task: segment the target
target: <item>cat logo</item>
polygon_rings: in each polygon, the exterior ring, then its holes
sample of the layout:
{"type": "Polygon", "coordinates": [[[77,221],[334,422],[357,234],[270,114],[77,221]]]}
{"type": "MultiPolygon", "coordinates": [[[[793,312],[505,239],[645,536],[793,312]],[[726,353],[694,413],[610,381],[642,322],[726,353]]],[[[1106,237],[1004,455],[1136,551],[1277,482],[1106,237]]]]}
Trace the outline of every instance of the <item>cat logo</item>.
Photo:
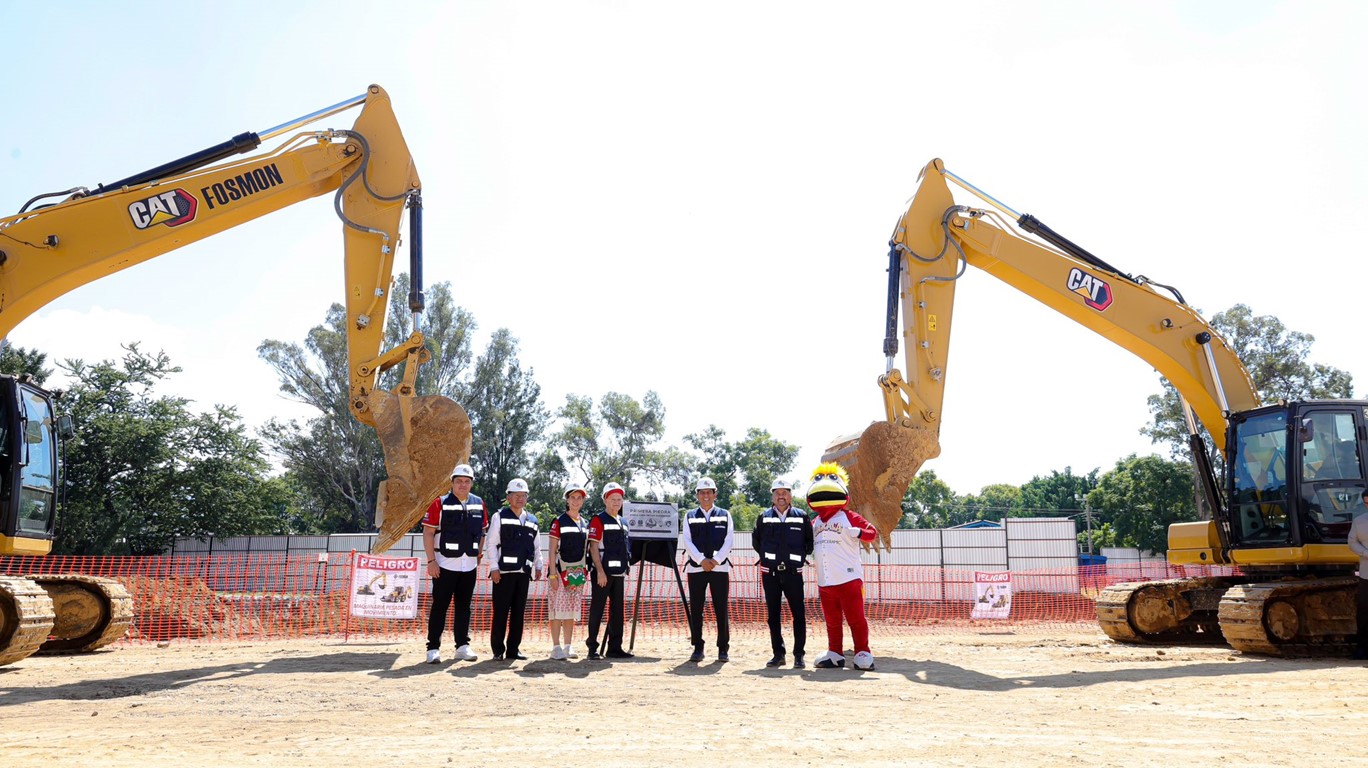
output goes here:
{"type": "Polygon", "coordinates": [[[1066,284],[1069,290],[1082,296],[1086,305],[1098,311],[1104,311],[1110,306],[1113,300],[1113,295],[1109,283],[1097,277],[1088,274],[1077,268],[1071,268],[1066,284]]]}
{"type": "Polygon", "coordinates": [[[128,211],[134,226],[141,231],[157,224],[164,224],[169,227],[175,227],[193,220],[196,215],[198,204],[194,196],[182,189],[175,189],[129,204],[128,211]]]}

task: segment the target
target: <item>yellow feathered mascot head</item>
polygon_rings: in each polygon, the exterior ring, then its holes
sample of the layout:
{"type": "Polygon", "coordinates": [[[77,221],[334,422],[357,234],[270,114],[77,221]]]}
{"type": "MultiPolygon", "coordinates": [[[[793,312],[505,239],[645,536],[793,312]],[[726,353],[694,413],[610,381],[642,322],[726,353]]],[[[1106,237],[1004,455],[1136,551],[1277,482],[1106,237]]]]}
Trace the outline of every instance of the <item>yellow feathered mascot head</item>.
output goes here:
{"type": "Polygon", "coordinates": [[[848,484],[850,480],[845,469],[837,463],[828,462],[819,465],[813,472],[806,493],[806,499],[810,508],[817,512],[822,519],[827,519],[837,512],[846,508],[849,502],[848,484]]]}

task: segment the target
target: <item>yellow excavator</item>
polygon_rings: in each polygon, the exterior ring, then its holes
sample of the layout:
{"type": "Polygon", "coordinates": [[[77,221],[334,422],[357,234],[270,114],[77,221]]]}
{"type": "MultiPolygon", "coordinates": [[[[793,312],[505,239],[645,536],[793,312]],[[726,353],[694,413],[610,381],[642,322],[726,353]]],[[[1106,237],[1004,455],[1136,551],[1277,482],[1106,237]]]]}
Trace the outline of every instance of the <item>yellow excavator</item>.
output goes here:
{"type": "Polygon", "coordinates": [[[937,455],[956,285],[968,266],[981,269],[1145,360],[1174,385],[1181,398],[1200,491],[1212,519],[1170,526],[1168,560],[1175,565],[1232,566],[1236,574],[1120,584],[1107,588],[1096,603],[1100,626],[1114,640],[1142,643],[1221,640],[1242,651],[1273,655],[1341,655],[1350,652],[1355,635],[1354,572],[1358,560],[1345,541],[1365,487],[1364,458],[1368,449],[1368,401],[1340,400],[1261,403],[1248,371],[1226,343],[1184,300],[1179,290],[1114,268],[1030,215],[1017,212],[950,171],[937,158],[923,169],[918,190],[890,240],[885,374],[879,378],[887,416],[858,435],[833,441],[824,458],[841,462],[850,473],[852,502],[887,536],[902,515],[901,500],[921,464],[937,455]],[[900,303],[907,378],[895,367],[900,303]],[[1197,423],[1212,437],[1224,470],[1218,477],[1197,423]],[[955,204],[951,182],[988,205],[980,207],[955,204]]]}
{"type": "MultiPolygon", "coordinates": [[[[334,192],[334,208],[342,222],[351,414],[377,431],[383,448],[387,477],[379,489],[375,522],[380,530],[372,551],[383,553],[419,521],[429,501],[448,486],[450,466],[469,460],[472,427],[464,410],[448,397],[415,395],[417,368],[430,357],[419,330],[397,347],[381,350],[394,260],[405,209],[409,214],[410,295],[407,300],[417,329],[424,306],[422,264],[422,205],[420,180],[385,90],[372,84],[364,94],[260,132],[242,133],[227,141],[135,175],[93,188],[80,187],[32,198],[15,215],[0,219],[0,338],[52,300],[80,286],[307,199],[334,192]],[[360,110],[351,129],[302,130],[305,126],[358,106],[360,110]],[[377,388],[377,375],[400,363],[406,364],[400,382],[392,391],[377,388]]],[[[47,555],[51,550],[58,513],[58,443],[67,424],[58,418],[51,395],[29,380],[0,377],[0,555],[47,555]]],[[[38,651],[90,651],[121,638],[133,617],[132,600],[116,580],[64,573],[26,577],[0,575],[0,666],[38,651]]]]}

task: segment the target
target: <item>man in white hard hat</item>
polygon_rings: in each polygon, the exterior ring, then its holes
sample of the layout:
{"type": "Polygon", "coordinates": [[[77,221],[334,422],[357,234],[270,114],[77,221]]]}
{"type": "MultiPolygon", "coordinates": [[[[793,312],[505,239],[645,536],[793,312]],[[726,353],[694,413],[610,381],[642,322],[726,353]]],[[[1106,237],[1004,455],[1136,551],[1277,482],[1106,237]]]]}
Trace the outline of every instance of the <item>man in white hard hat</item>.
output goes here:
{"type": "Polygon", "coordinates": [[[711,478],[701,477],[696,484],[696,497],[700,506],[684,514],[682,540],[688,559],[686,570],[688,585],[691,641],[694,649],[689,661],[701,662],[704,656],[703,619],[705,597],[710,592],[717,624],[718,662],[729,661],[729,625],[728,614],[730,554],[733,545],[734,525],[729,510],[714,506],[717,495],[717,485],[711,478]]]}
{"type": "Polygon", "coordinates": [[[625,580],[630,567],[630,532],[621,514],[625,499],[625,490],[619,483],[609,482],[603,488],[601,494],[605,509],[590,520],[589,531],[590,558],[592,563],[590,612],[587,639],[590,660],[596,660],[605,657],[612,659],[631,659],[634,655],[623,647],[625,619],[625,580]],[[599,632],[606,606],[610,609],[603,654],[599,650],[599,632]]]}
{"type": "Polygon", "coordinates": [[[451,624],[456,646],[455,660],[474,660],[478,657],[471,651],[469,634],[471,606],[476,580],[479,551],[488,521],[487,511],[483,500],[471,492],[474,476],[471,465],[462,463],[453,468],[451,478],[451,492],[434,500],[428,508],[422,526],[424,547],[427,559],[426,570],[432,581],[432,602],[428,624],[427,663],[440,662],[440,642],[450,604],[454,601],[457,608],[451,624]]]}
{"type": "Polygon", "coordinates": [[[785,662],[785,649],[782,631],[781,604],[786,597],[794,622],[793,667],[799,669],[804,668],[806,632],[805,618],[803,568],[814,547],[814,534],[811,520],[792,505],[792,486],[787,480],[775,479],[771,487],[773,505],[757,518],[752,538],[754,548],[758,555],[762,586],[766,604],[773,656],[766,667],[779,667],[785,662]]]}
{"type": "Polygon", "coordinates": [[[538,521],[535,515],[525,509],[529,493],[528,483],[523,478],[513,478],[506,487],[505,498],[506,506],[491,518],[486,545],[485,561],[492,581],[492,610],[491,647],[495,659],[523,660],[527,658],[520,650],[528,591],[532,579],[539,578],[543,568],[542,556],[538,544],[538,521]]]}

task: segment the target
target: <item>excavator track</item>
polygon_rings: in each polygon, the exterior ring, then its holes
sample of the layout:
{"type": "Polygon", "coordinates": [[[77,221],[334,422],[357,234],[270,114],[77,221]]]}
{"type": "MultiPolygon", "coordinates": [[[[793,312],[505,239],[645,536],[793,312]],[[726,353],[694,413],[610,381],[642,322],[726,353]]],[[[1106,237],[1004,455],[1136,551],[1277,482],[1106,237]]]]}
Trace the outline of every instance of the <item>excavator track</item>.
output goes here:
{"type": "Polygon", "coordinates": [[[40,653],[72,653],[93,651],[122,638],[133,620],[133,599],[124,587],[114,579],[72,574],[41,574],[26,577],[41,588],[50,598],[56,617],[51,630],[51,637],[38,648],[40,653]]]}
{"type": "Polygon", "coordinates": [[[29,579],[9,576],[0,576],[0,667],[20,660],[36,652],[47,639],[54,625],[55,613],[53,602],[44,589],[29,579]]]}
{"type": "Polygon", "coordinates": [[[1233,585],[1219,602],[1219,617],[1222,633],[1232,647],[1243,652],[1277,656],[1326,656],[1347,655],[1353,650],[1355,634],[1355,594],[1357,579],[1353,577],[1331,577],[1233,585]]]}
{"type": "Polygon", "coordinates": [[[1166,644],[1222,643],[1217,614],[1221,595],[1237,581],[1231,578],[1212,577],[1176,579],[1115,584],[1104,590],[1095,603],[1100,628],[1110,637],[1118,642],[1166,644]]]}

